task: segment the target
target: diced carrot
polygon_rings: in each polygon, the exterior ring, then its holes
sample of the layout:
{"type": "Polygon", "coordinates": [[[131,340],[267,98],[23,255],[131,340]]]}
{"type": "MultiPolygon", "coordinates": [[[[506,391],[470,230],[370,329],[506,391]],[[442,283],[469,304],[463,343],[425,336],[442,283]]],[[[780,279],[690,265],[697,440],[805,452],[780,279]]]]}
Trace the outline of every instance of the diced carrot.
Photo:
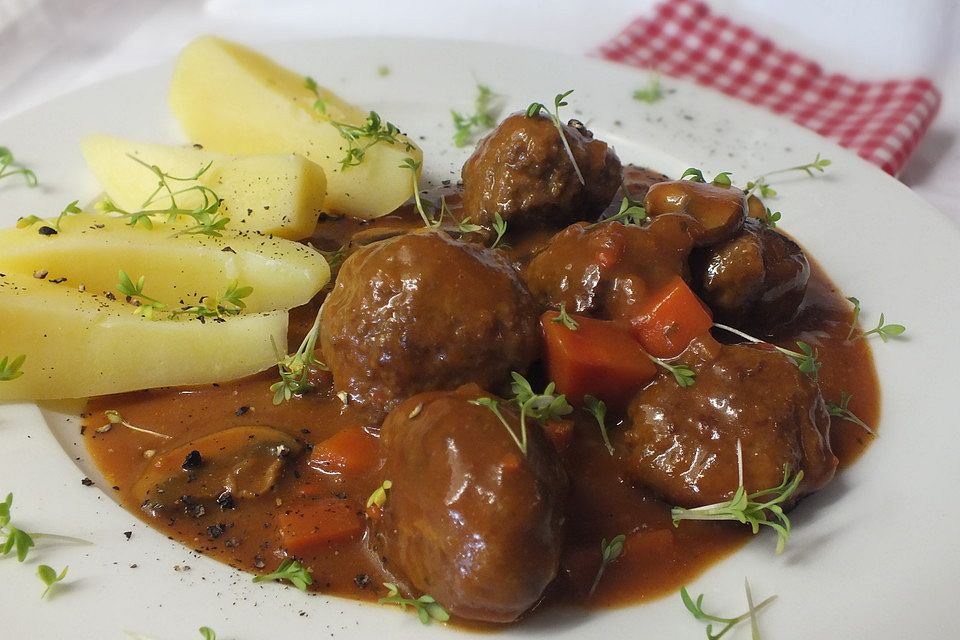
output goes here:
{"type": "Polygon", "coordinates": [[[680,355],[693,339],[706,333],[713,325],[712,316],[708,308],[693,292],[680,276],[675,276],[665,286],[649,295],[639,314],[631,320],[631,328],[634,336],[648,353],[659,358],[672,358],[680,355]]]}
{"type": "Polygon", "coordinates": [[[351,501],[334,498],[328,498],[298,503],[277,516],[278,528],[283,548],[291,555],[304,556],[316,553],[329,544],[348,540],[359,536],[363,530],[363,521],[357,513],[358,509],[351,501]]]}
{"type": "Polygon", "coordinates": [[[574,430],[574,422],[570,420],[562,420],[558,419],[548,421],[543,424],[544,433],[553,444],[558,452],[562,453],[566,451],[572,441],[574,430]]]}
{"type": "Polygon", "coordinates": [[[378,462],[378,452],[379,446],[377,440],[361,427],[349,427],[338,432],[315,446],[308,463],[310,467],[323,473],[332,474],[355,475],[364,473],[374,468],[378,462]]]}
{"type": "Polygon", "coordinates": [[[654,378],[657,369],[642,348],[626,329],[612,322],[571,315],[578,324],[576,331],[552,320],[559,315],[551,311],[540,317],[546,343],[547,365],[550,379],[556,384],[558,392],[565,394],[574,403],[581,403],[584,395],[590,394],[617,408],[624,407],[639,388],[654,378]]]}

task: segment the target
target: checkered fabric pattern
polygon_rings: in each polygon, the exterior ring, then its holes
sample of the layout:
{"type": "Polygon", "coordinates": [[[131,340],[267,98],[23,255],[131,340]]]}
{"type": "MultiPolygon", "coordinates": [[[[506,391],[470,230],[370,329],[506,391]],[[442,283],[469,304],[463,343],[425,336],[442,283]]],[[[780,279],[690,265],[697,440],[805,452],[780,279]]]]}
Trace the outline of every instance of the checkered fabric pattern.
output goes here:
{"type": "Polygon", "coordinates": [[[894,175],[900,170],[935,117],[940,104],[940,93],[929,80],[922,78],[876,82],[860,82],[842,75],[827,73],[817,64],[793,52],[781,49],[770,40],[741,25],[711,11],[706,4],[697,0],[668,0],[657,6],[653,17],[638,18],[610,42],[600,47],[595,53],[610,60],[655,70],[671,76],[688,79],[785,116],[850,149],[894,175]]]}

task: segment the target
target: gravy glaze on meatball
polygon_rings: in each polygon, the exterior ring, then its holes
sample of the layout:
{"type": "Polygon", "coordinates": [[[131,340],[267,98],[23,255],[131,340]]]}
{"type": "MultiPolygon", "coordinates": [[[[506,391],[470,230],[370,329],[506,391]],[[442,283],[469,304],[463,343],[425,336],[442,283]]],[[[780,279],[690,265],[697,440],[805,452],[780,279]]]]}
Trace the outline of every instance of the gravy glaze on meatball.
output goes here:
{"type": "MultiPolygon", "coordinates": [[[[411,593],[428,593],[452,613],[463,618],[493,622],[512,622],[539,602],[545,589],[557,574],[562,550],[562,529],[567,480],[556,450],[537,425],[529,425],[526,456],[522,453],[492,410],[469,401],[490,396],[474,384],[452,391],[422,393],[403,402],[386,418],[381,434],[386,460],[384,476],[392,482],[381,516],[374,524],[370,543],[387,568],[411,593]]],[[[519,434],[519,418],[504,401],[499,402],[503,416],[514,431],[519,434]]]]}
{"type": "Polygon", "coordinates": [[[582,183],[552,119],[542,115],[529,117],[521,112],[508,117],[492,132],[481,141],[462,169],[465,213],[478,224],[490,226],[498,213],[509,224],[517,228],[541,226],[551,228],[559,228],[577,220],[596,220],[613,198],[621,183],[621,164],[613,149],[575,121],[561,127],[583,178],[582,183]]]}
{"type": "Polygon", "coordinates": [[[471,381],[491,389],[509,379],[511,371],[524,372],[538,356],[541,339],[533,300],[508,259],[498,251],[454,240],[441,231],[422,231],[402,235],[361,247],[345,260],[321,312],[320,346],[338,391],[344,391],[374,426],[402,399],[425,390],[452,389],[471,381]]]}
{"type": "Polygon", "coordinates": [[[803,373],[787,357],[769,347],[741,344],[724,346],[708,340],[694,342],[679,359],[696,371],[696,384],[683,389],[670,376],[662,375],[637,395],[629,407],[629,427],[623,436],[625,472],[631,479],[649,487],[674,506],[695,507],[729,500],[738,486],[737,440],[742,446],[744,485],[749,493],[778,486],[784,480],[784,465],[805,474],[794,497],[798,498],[824,487],[832,478],[838,463],[829,446],[830,419],[816,383],[803,373]]]}

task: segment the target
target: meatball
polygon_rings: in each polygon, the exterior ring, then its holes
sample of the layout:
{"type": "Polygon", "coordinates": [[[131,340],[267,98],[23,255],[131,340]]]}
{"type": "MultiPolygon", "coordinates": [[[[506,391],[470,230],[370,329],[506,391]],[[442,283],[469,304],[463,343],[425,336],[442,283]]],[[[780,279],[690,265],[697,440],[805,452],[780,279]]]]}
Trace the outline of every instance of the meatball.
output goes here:
{"type": "Polygon", "coordinates": [[[691,259],[693,280],[702,298],[713,310],[719,321],[759,332],[767,332],[795,317],[804,298],[810,274],[810,265],[802,249],[789,238],[750,217],[745,223],[740,234],[724,243],[696,252],[691,259]]]}
{"type": "Polygon", "coordinates": [[[608,222],[592,225],[580,223],[571,226],[555,235],[540,254],[534,257],[523,271],[524,280],[537,302],[544,307],[558,308],[563,303],[567,311],[612,319],[631,317],[634,306],[642,301],[648,291],[656,289],[677,274],[685,274],[687,257],[693,245],[689,217],[678,215],[664,215],[655,219],[647,226],[625,225],[618,222],[608,222]]]}
{"type": "Polygon", "coordinates": [[[623,438],[626,475],[658,492],[669,503],[690,508],[731,499],[738,485],[737,440],[742,444],[744,485],[748,492],[776,487],[783,481],[784,464],[805,474],[795,497],[815,492],[832,480],[837,464],[829,443],[829,416],[816,383],[801,372],[788,358],[771,348],[746,344],[724,346],[695,341],[682,357],[683,362],[696,371],[696,383],[683,389],[670,376],[662,376],[638,394],[629,407],[629,427],[623,438]]]}
{"type": "MultiPolygon", "coordinates": [[[[471,400],[490,395],[470,384],[455,391],[423,393],[404,401],[387,417],[382,430],[382,446],[386,454],[385,476],[393,482],[380,518],[373,526],[372,545],[387,567],[407,589],[416,594],[428,593],[452,613],[463,618],[495,622],[511,622],[538,603],[545,589],[558,573],[562,544],[562,529],[567,480],[555,449],[538,426],[528,426],[527,452],[524,456],[499,419],[488,407],[471,404],[471,400]]],[[[519,419],[502,400],[498,406],[510,427],[519,434],[519,419]]]]}
{"type": "Polygon", "coordinates": [[[578,123],[563,125],[564,135],[583,178],[582,182],[552,120],[542,115],[529,117],[521,113],[509,116],[490,134],[479,143],[475,151],[463,166],[464,206],[467,215],[477,224],[490,225],[498,213],[514,228],[538,226],[558,228],[577,220],[595,220],[611,201],[621,183],[621,164],[613,150],[578,123]]]}
{"type": "Polygon", "coordinates": [[[374,425],[403,398],[425,390],[451,389],[471,381],[489,388],[508,378],[512,370],[523,372],[538,356],[541,339],[533,302],[515,270],[501,252],[454,240],[442,232],[424,231],[398,236],[358,248],[343,264],[336,282],[321,310],[321,349],[337,389],[348,393],[350,400],[374,425]]]}
{"type": "Polygon", "coordinates": [[[747,213],[747,203],[743,191],[734,187],[726,187],[686,180],[662,182],[650,186],[644,198],[644,206],[648,215],[654,217],[667,213],[686,214],[697,222],[692,227],[697,247],[709,246],[733,237],[741,228],[747,213]]]}

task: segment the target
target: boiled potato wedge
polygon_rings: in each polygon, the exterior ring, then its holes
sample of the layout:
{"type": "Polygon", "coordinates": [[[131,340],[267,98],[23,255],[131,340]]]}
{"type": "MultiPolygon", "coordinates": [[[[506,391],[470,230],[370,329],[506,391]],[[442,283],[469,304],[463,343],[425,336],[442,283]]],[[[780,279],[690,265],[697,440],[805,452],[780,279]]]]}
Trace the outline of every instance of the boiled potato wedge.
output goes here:
{"type": "MultiPolygon", "coordinates": [[[[293,240],[305,239],[312,234],[323,206],[326,189],[326,179],[319,165],[293,154],[234,157],[193,147],[179,147],[142,143],[101,135],[85,138],[81,146],[87,164],[107,194],[119,207],[128,211],[139,211],[157,188],[158,179],[152,171],[132,158],[157,167],[165,173],[181,178],[199,175],[198,180],[176,180],[171,185],[178,190],[200,185],[210,188],[222,200],[221,207],[234,228],[270,234],[293,240]]],[[[185,209],[200,206],[202,196],[194,190],[177,197],[177,204],[185,209]]],[[[170,207],[170,197],[165,196],[151,204],[152,209],[170,207]]]]}
{"type": "MultiPolygon", "coordinates": [[[[327,178],[326,212],[367,219],[390,213],[414,194],[411,170],[399,167],[407,157],[422,164],[422,152],[405,136],[397,134],[397,143],[382,141],[366,149],[363,162],[343,169],[340,164],[351,146],[333,123],[363,126],[368,114],[318,86],[318,94],[325,106],[325,114],[314,107],[317,96],[305,86],[305,78],[240,45],[213,37],[203,37],[190,43],[181,53],[174,72],[169,98],[172,109],[190,140],[209,150],[232,154],[265,154],[296,153],[321,165],[327,178]]],[[[360,139],[356,143],[363,147],[370,139],[360,139]]]]}
{"type": "Polygon", "coordinates": [[[143,276],[145,280],[144,294],[172,307],[194,304],[203,296],[220,296],[234,280],[242,287],[252,287],[253,291],[244,301],[249,313],[288,309],[308,302],[329,280],[330,270],[323,256],[308,246],[280,238],[251,233],[224,231],[221,238],[202,235],[174,235],[184,226],[155,224],[152,229],[127,225],[127,219],[100,214],[81,213],[63,218],[60,233],[44,236],[36,224],[25,228],[0,230],[0,271],[24,274],[44,273],[47,280],[65,278],[68,285],[76,287],[82,284],[91,293],[116,292],[119,271],[123,270],[135,281],[143,276]]]}
{"type": "Polygon", "coordinates": [[[20,377],[0,383],[0,401],[76,398],[164,386],[202,384],[238,378],[272,367],[277,359],[270,340],[285,346],[288,317],[285,311],[228,317],[222,322],[201,322],[197,320],[149,320],[131,312],[131,306],[120,300],[109,300],[105,296],[82,292],[68,283],[54,284],[37,278],[6,272],[0,279],[0,358],[26,356],[20,377]]]}

